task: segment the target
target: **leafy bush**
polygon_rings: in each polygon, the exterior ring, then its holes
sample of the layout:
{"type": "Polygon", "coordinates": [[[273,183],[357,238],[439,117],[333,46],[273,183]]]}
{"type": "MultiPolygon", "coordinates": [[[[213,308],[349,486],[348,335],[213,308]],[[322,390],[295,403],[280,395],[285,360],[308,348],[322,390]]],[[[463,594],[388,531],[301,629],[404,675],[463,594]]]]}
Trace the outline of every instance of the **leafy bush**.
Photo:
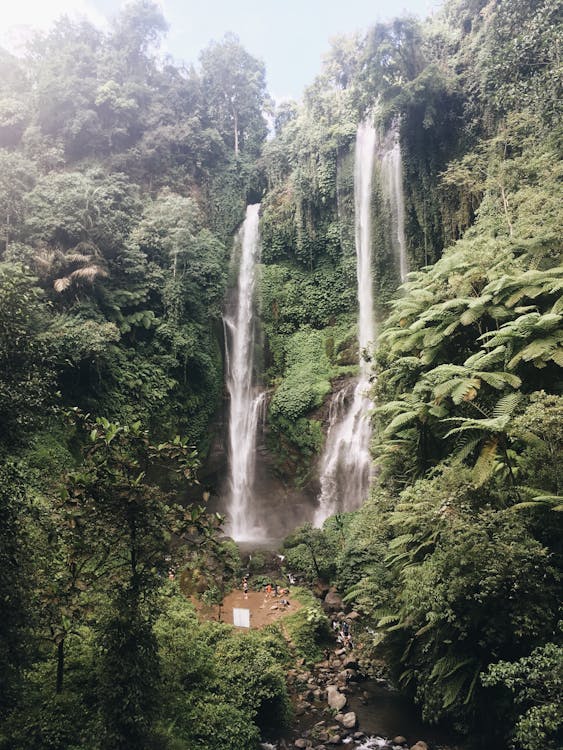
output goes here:
{"type": "Polygon", "coordinates": [[[303,607],[299,610],[285,619],[284,623],[290,636],[291,641],[295,648],[296,653],[309,664],[317,662],[322,658],[323,654],[321,643],[328,636],[329,627],[327,618],[323,611],[319,601],[308,590],[292,588],[292,598],[299,600],[303,607]]]}
{"type": "Polygon", "coordinates": [[[535,750],[540,747],[546,750],[556,750],[561,747],[563,739],[563,648],[560,644],[550,643],[535,649],[530,655],[513,662],[502,661],[490,666],[487,673],[482,676],[482,681],[485,686],[503,685],[512,692],[515,705],[519,708],[513,732],[513,740],[524,750],[535,750]]]}
{"type": "Polygon", "coordinates": [[[290,718],[290,708],[282,665],[288,660],[287,646],[279,629],[271,627],[261,631],[239,632],[230,626],[215,623],[199,624],[192,606],[171,591],[165,611],[158,621],[155,630],[159,643],[163,688],[161,708],[160,732],[186,748],[200,745],[212,750],[250,748],[256,744],[262,731],[269,729],[283,730],[290,718]]]}

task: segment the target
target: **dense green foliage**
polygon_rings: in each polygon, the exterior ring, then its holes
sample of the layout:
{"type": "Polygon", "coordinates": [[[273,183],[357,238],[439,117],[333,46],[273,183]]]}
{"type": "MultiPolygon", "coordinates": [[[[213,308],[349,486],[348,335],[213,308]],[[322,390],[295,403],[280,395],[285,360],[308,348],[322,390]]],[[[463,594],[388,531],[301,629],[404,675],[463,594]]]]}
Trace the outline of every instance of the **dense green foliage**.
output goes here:
{"type": "Polygon", "coordinates": [[[108,32],[64,18],[31,42],[25,61],[0,50],[0,599],[4,614],[0,619],[0,749],[140,748],[250,750],[267,731],[281,731],[292,717],[283,673],[289,662],[288,633],[298,656],[311,663],[320,657],[326,622],[317,601],[308,593],[283,632],[273,627],[243,635],[227,625],[199,622],[185,592],[217,605],[241,572],[237,549],[216,539],[221,520],[194,505],[176,506],[212,439],[210,425],[222,402],[221,313],[228,283],[228,250],[247,203],[261,200],[262,259],[259,306],[264,338],[264,379],[270,389],[267,439],[274,466],[283,480],[313,487],[331,395],[357,373],[354,219],[354,139],[358,122],[370,116],[378,128],[378,146],[397,137],[401,144],[407,252],[411,273],[401,288],[393,237],[397,232],[376,159],[372,200],[374,289],[381,336],[369,355],[374,367],[373,455],[378,471],[371,498],[355,513],[332,517],[321,530],[306,524],[284,542],[286,565],[312,587],[320,579],[333,582],[365,627],[355,634],[366,654],[384,657],[396,682],[413,696],[429,721],[448,720],[478,747],[510,744],[519,750],[561,746],[561,541],[563,417],[562,251],[561,4],[555,0],[451,0],[427,22],[403,18],[336,41],[302,103],[282,103],[273,114],[275,136],[268,140],[265,113],[271,111],[263,66],[231,35],[209,45],[196,67],[180,68],[156,53],[166,24],[156,4],[141,0],[123,8],[108,32]],[[184,592],[167,579],[173,566],[184,592]]]}
{"type": "Polygon", "coordinates": [[[159,58],[156,50],[166,24],[156,4],[142,0],[124,8],[104,34],[86,22],[58,21],[50,32],[34,37],[24,61],[2,52],[0,59],[0,539],[2,621],[0,625],[0,745],[4,748],[251,748],[274,711],[282,728],[290,715],[281,665],[287,657],[280,634],[238,636],[225,627],[200,626],[185,597],[165,584],[171,566],[193,571],[205,561],[207,575],[222,579],[236,569],[232,551],[215,540],[219,519],[196,506],[178,507],[172,502],[199,464],[194,443],[203,453],[210,442],[209,423],[221,403],[223,374],[219,325],[227,283],[228,249],[255,180],[256,160],[266,135],[264,67],[231,35],[202,52],[200,69],[178,67],[159,58]]]}
{"type": "Polygon", "coordinates": [[[263,67],[231,36],[203,51],[200,71],[161,64],[153,51],[166,25],[157,7],[144,1],[128,7],[117,19],[110,34],[102,34],[85,22],[59,21],[50,33],[34,38],[28,65],[3,53],[1,100],[5,113],[1,160],[0,211],[2,262],[9,264],[3,274],[3,304],[11,305],[10,294],[28,298],[29,332],[39,327],[53,333],[21,347],[21,363],[11,362],[6,377],[21,380],[19,367],[28,369],[30,411],[48,382],[33,375],[31,354],[54,365],[49,375],[59,381],[63,400],[120,419],[140,418],[161,434],[180,430],[205,447],[207,426],[221,396],[222,367],[214,323],[219,319],[226,283],[227,245],[242,217],[254,163],[267,130],[261,111],[266,101],[263,67]],[[224,70],[234,75],[228,89],[232,102],[225,101],[224,70]],[[22,263],[35,278],[17,281],[22,263]]]}
{"type": "MultiPolygon", "coordinates": [[[[289,563],[308,577],[336,581],[348,603],[360,611],[368,628],[363,639],[366,650],[385,656],[398,682],[417,699],[427,720],[450,719],[480,747],[485,742],[509,740],[497,722],[485,722],[492,700],[518,748],[557,747],[561,739],[557,699],[560,664],[561,537],[562,481],[560,472],[563,344],[561,320],[561,67],[556,56],[562,33],[560,4],[456,1],[424,26],[408,21],[377,27],[366,35],[336,41],[321,77],[307,94],[302,111],[292,113],[281,129],[282,152],[275,141],[266,149],[271,185],[264,215],[268,273],[292,260],[313,283],[318,270],[339,261],[332,242],[333,225],[346,201],[346,162],[352,124],[379,99],[378,122],[388,127],[398,116],[403,159],[407,238],[412,271],[398,298],[391,302],[375,354],[376,383],[373,452],[379,471],[372,498],[347,524],[341,548],[329,524],[321,531],[306,527],[286,540],[289,563]],[[545,689],[535,686],[543,665],[547,673],[545,689]],[[511,696],[493,685],[507,685],[511,696]]],[[[312,317],[301,323],[283,295],[290,274],[274,272],[282,283],[265,316],[275,351],[290,352],[289,358],[275,358],[272,373],[283,375],[270,409],[273,423],[279,418],[279,401],[303,421],[316,405],[312,383],[322,387],[323,357],[319,347],[304,366],[311,339],[308,325],[330,332],[335,322],[312,317]],[[295,340],[304,362],[290,355],[295,340]]],[[[381,301],[389,301],[389,281],[381,278],[380,264],[391,270],[376,182],[374,201],[374,283],[381,301]]],[[[347,258],[349,233],[339,225],[341,264],[347,258]]],[[[300,302],[307,304],[307,281],[300,302]]],[[[334,311],[344,324],[346,311],[334,311]]]]}

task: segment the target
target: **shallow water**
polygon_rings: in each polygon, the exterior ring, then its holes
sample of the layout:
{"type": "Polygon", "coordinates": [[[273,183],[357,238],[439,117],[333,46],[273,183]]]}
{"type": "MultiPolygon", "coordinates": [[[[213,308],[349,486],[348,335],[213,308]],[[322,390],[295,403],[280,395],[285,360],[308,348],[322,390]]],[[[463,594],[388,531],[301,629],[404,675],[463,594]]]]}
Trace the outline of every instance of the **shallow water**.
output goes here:
{"type": "Polygon", "coordinates": [[[407,739],[409,747],[418,740],[423,740],[433,748],[439,746],[443,746],[462,748],[459,744],[459,739],[445,729],[428,725],[423,722],[417,707],[412,703],[410,699],[402,694],[374,681],[370,680],[359,684],[360,692],[349,697],[349,707],[356,713],[360,730],[368,735],[379,736],[374,738],[371,744],[363,744],[361,748],[381,747],[375,742],[379,738],[384,737],[391,738],[401,735],[407,739]],[[361,701],[361,694],[364,690],[368,695],[367,706],[361,701]]]}

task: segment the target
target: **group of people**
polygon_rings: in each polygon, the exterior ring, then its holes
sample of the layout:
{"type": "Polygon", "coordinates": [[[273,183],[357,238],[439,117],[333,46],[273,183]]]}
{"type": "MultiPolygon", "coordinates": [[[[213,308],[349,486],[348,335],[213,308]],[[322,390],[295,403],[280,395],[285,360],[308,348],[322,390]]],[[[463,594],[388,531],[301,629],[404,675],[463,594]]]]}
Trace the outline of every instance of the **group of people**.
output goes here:
{"type": "Polygon", "coordinates": [[[334,617],[332,624],[333,631],[337,632],[336,641],[343,647],[352,650],[354,646],[349,623],[345,620],[340,621],[334,617]]]}
{"type": "MultiPolygon", "coordinates": [[[[265,599],[269,600],[272,596],[276,598],[281,597],[278,602],[284,606],[290,606],[290,601],[286,598],[289,593],[289,588],[280,588],[277,583],[269,583],[264,586],[265,595],[265,599]]],[[[242,580],[242,586],[244,598],[248,600],[248,588],[249,590],[248,576],[244,576],[242,580]]]]}

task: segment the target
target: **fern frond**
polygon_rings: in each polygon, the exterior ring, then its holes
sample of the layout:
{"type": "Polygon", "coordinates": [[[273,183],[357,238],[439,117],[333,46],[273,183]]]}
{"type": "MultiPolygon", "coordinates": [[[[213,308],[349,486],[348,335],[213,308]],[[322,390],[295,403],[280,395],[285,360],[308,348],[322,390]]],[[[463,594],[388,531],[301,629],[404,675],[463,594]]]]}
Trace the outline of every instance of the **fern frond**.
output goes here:
{"type": "Polygon", "coordinates": [[[460,659],[456,656],[449,653],[440,658],[436,661],[430,675],[430,679],[444,679],[449,675],[453,674],[469,662],[472,660],[470,659],[460,659]]]}
{"type": "Polygon", "coordinates": [[[516,392],[505,395],[499,399],[495,405],[492,414],[493,418],[498,418],[512,415],[520,402],[522,397],[522,393],[516,392]]]}
{"type": "Polygon", "coordinates": [[[472,473],[475,484],[478,487],[482,486],[490,477],[494,470],[496,460],[498,445],[498,437],[493,437],[485,442],[482,448],[479,456],[473,468],[472,473]]]}
{"type": "Polygon", "coordinates": [[[400,621],[400,615],[396,614],[392,614],[384,617],[378,620],[376,627],[381,628],[387,627],[388,625],[396,623],[400,621]]]}
{"type": "Polygon", "coordinates": [[[466,434],[460,439],[461,446],[453,452],[453,461],[461,463],[471,455],[475,449],[480,443],[482,438],[481,435],[471,438],[466,434]]]}
{"type": "Polygon", "coordinates": [[[456,701],[460,694],[464,685],[468,678],[468,674],[461,673],[456,675],[456,677],[448,683],[444,690],[443,699],[443,708],[446,709],[450,707],[456,701]]]}
{"type": "Polygon", "coordinates": [[[414,541],[417,538],[412,534],[403,534],[394,538],[388,545],[389,549],[396,549],[400,547],[403,547],[414,541]]]}
{"type": "Polygon", "coordinates": [[[417,420],[417,412],[409,411],[411,412],[404,412],[395,416],[383,432],[383,437],[391,436],[413,422],[417,420]]]}

